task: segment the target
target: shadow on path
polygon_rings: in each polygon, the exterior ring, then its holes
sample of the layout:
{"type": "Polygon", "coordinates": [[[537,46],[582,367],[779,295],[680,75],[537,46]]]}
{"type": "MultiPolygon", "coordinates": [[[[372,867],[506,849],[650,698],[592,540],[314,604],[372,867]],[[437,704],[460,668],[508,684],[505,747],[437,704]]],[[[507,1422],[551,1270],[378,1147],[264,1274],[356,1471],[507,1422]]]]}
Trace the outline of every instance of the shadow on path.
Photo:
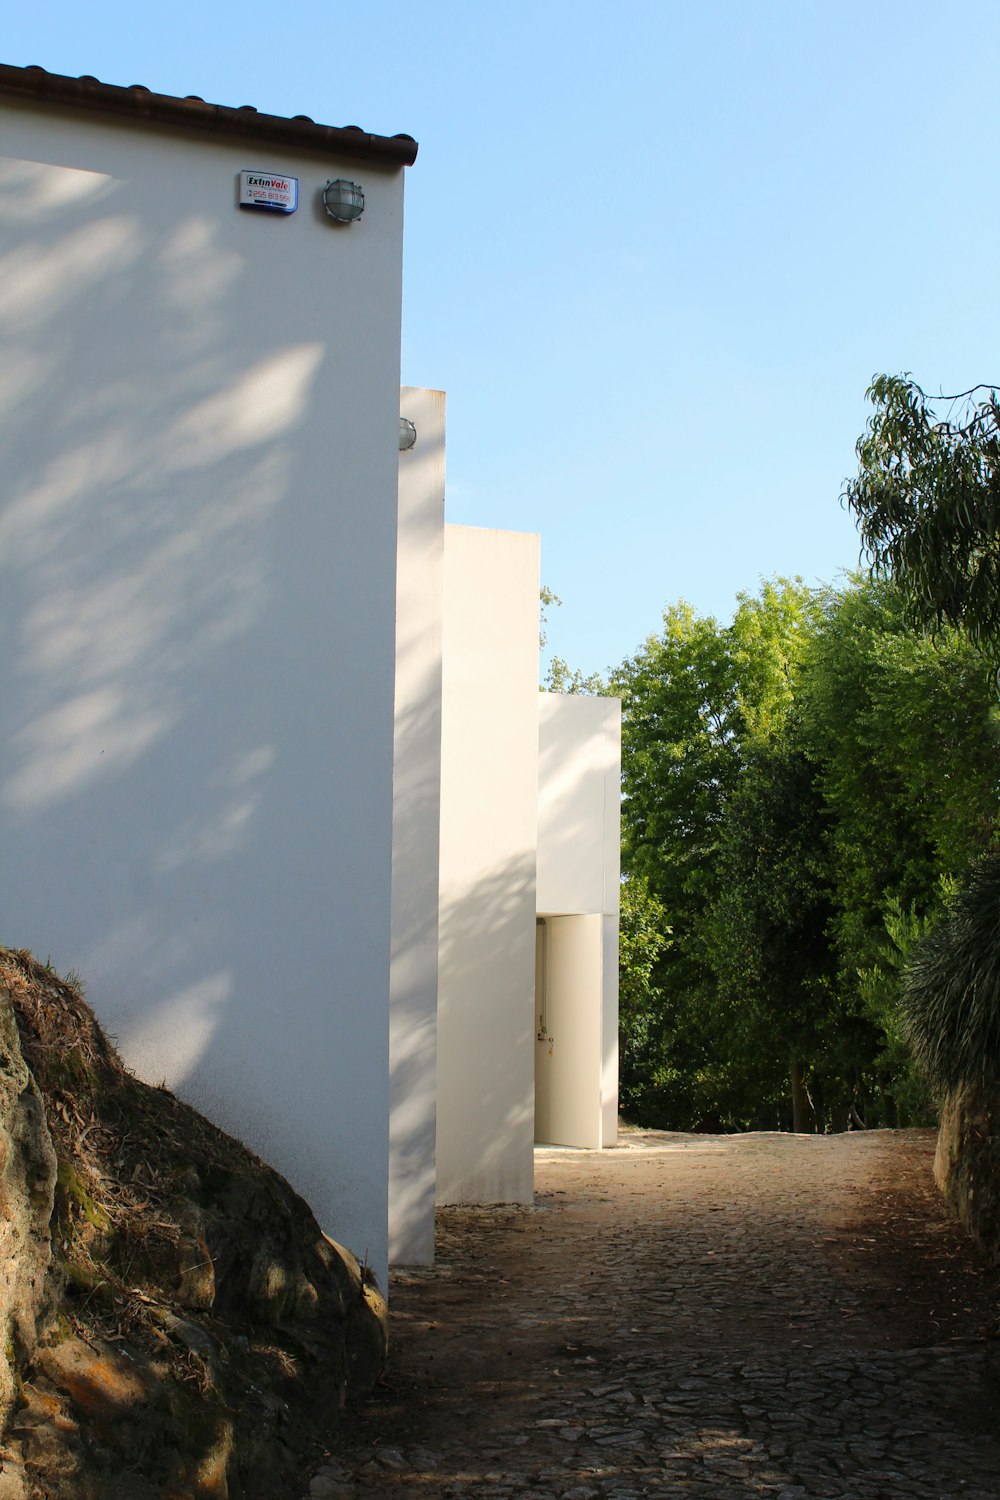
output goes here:
{"type": "Polygon", "coordinates": [[[348,1417],[310,1491],[314,1497],[514,1497],[518,1500],[627,1500],[644,1495],[729,1500],[752,1496],[841,1500],[995,1500],[1000,1491],[1000,1341],[995,1341],[998,1283],[959,1229],[946,1220],[931,1180],[932,1132],[881,1132],[821,1137],[762,1134],[713,1138],[637,1131],[612,1152],[538,1151],[535,1208],[449,1209],[438,1216],[438,1264],[432,1272],[398,1272],[392,1287],[393,1347],[387,1381],[367,1406],[348,1417]]]}

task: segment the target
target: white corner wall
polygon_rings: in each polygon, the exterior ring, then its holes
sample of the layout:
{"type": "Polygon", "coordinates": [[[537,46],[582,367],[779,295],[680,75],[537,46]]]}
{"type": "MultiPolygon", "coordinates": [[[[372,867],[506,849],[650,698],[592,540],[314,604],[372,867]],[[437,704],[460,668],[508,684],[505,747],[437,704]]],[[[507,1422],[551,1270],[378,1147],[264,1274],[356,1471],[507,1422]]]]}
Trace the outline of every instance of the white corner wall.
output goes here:
{"type": "Polygon", "coordinates": [[[399,455],[399,536],[397,589],[391,989],[390,1010],[390,1095],[389,1258],[392,1264],[432,1264],[434,1249],[438,940],[438,867],[441,767],[441,621],[443,577],[445,458],[445,393],[404,386],[400,398],[400,414],[413,422],[418,435],[414,448],[399,455]]]}
{"type": "Polygon", "coordinates": [[[439,956],[437,1174],[438,1202],[530,1202],[533,1196],[535,868],[537,818],[538,628],[539,548],[537,536],[450,526],[445,527],[443,658],[440,945],[439,956]]]}
{"type": "Polygon", "coordinates": [[[91,1002],[140,1075],[168,1085],[268,1158],[311,1203],[325,1229],[383,1272],[387,1261],[388,1056],[402,172],[280,149],[6,104],[0,112],[0,303],[3,508],[0,514],[0,704],[0,845],[4,939],[84,974],[91,1002]],[[289,218],[238,211],[235,180],[244,167],[297,175],[301,208],[289,218]],[[364,184],[365,218],[345,230],[316,207],[324,181],[341,174],[364,184]]]}
{"type": "Polygon", "coordinates": [[[578,695],[538,695],[539,749],[537,908],[545,923],[539,931],[536,976],[536,1140],[592,1148],[614,1145],[617,1138],[618,1055],[618,914],[619,910],[621,713],[619,700],[578,695]]]}

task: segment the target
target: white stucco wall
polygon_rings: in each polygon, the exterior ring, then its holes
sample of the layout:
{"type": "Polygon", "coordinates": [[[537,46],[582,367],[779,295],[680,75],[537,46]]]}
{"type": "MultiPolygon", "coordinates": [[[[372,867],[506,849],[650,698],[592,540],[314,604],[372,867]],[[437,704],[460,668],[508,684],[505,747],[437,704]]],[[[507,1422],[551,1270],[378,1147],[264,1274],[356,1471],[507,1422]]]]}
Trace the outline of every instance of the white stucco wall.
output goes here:
{"type": "Polygon", "coordinates": [[[399,411],[416,425],[417,441],[412,450],[399,454],[399,542],[397,584],[397,653],[393,846],[393,922],[390,1029],[390,1107],[389,1258],[394,1264],[431,1264],[434,1251],[438,933],[438,864],[441,750],[441,621],[443,574],[445,455],[445,393],[403,387],[399,411]]]}
{"type": "Polygon", "coordinates": [[[4,938],[85,976],[90,1000],[140,1074],[169,1085],[262,1153],[310,1200],[325,1229],[385,1270],[388,1156],[388,1013],[402,172],[255,145],[7,105],[0,114],[0,423],[4,480],[0,535],[0,863],[4,938]],[[236,174],[249,167],[297,175],[302,206],[289,218],[237,210],[236,174]],[[363,183],[365,217],[350,229],[333,225],[316,206],[324,182],[341,174],[363,183]]]}
{"type": "Polygon", "coordinates": [[[538,538],[532,535],[446,526],[443,657],[440,952],[439,957],[437,1174],[439,1202],[531,1201],[533,1188],[533,1028],[536,808],[537,804],[538,538]]]}
{"type": "Polygon", "coordinates": [[[619,910],[621,717],[620,700],[602,697],[542,693],[538,695],[539,772],[537,894],[539,912],[616,914],[619,910]]]}
{"type": "Polygon", "coordinates": [[[545,917],[544,962],[538,964],[536,1003],[536,1138],[541,1141],[594,1148],[613,1145],[617,1138],[618,1037],[618,913],[619,909],[621,713],[619,700],[578,695],[538,695],[539,751],[537,910],[545,917]]]}

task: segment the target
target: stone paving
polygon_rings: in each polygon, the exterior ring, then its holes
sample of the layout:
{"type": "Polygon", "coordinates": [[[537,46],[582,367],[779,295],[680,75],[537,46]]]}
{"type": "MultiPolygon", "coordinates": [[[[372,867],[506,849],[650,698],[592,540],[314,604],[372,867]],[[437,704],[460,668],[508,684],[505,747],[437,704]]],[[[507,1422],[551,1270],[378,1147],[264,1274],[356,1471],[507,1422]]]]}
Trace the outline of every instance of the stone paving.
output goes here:
{"type": "Polygon", "coordinates": [[[424,1497],[428,1500],[638,1500],[641,1496],[860,1500],[996,1500],[1000,1493],[1000,1343],[995,1339],[998,1282],[941,1210],[929,1176],[934,1137],[926,1132],[871,1132],[832,1137],[628,1135],[613,1152],[539,1151],[534,1208],[451,1209],[440,1215],[438,1261],[433,1271],[398,1273],[391,1288],[394,1342],[386,1381],[369,1402],[348,1416],[308,1489],[311,1500],[424,1497]]]}

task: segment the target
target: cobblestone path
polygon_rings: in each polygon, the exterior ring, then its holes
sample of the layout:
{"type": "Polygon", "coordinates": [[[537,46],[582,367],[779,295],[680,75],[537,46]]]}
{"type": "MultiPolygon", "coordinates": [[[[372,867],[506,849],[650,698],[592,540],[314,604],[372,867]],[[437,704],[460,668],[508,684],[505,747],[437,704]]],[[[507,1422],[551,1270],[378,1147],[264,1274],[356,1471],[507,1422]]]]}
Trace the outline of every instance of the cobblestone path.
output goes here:
{"type": "Polygon", "coordinates": [[[393,1347],[386,1384],[346,1422],[309,1491],[314,1500],[421,1497],[427,1500],[635,1500],[644,1496],[739,1500],[752,1496],[845,1500],[997,1500],[1000,1495],[1000,1343],[995,1336],[998,1281],[942,1213],[930,1179],[932,1134],[873,1132],[834,1137],[629,1135],[614,1152],[538,1152],[535,1208],[449,1209],[440,1216],[438,1263],[432,1272],[399,1273],[392,1285],[393,1347]]]}

